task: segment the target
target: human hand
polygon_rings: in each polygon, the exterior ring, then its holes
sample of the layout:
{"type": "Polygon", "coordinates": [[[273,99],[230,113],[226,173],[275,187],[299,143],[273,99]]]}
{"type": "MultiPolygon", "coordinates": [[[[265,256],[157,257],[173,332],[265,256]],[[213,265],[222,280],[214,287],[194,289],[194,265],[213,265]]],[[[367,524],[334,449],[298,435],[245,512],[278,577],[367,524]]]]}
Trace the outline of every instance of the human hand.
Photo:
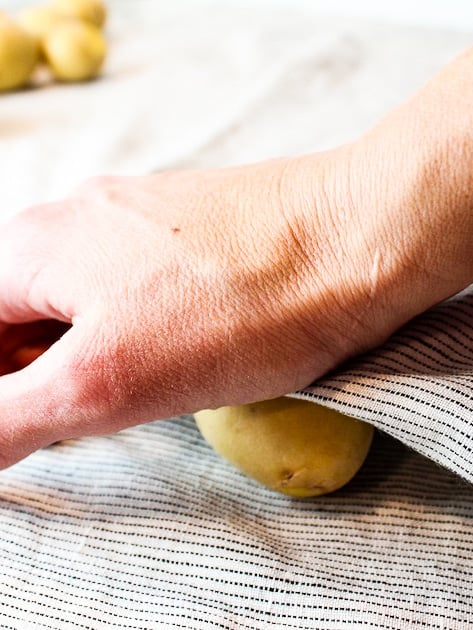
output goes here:
{"type": "Polygon", "coordinates": [[[427,270],[432,254],[413,218],[414,206],[390,204],[379,214],[375,168],[368,178],[365,159],[371,148],[355,145],[322,154],[223,170],[167,173],[135,178],[100,178],[87,183],[67,200],[26,210],[0,230],[0,409],[0,466],[7,466],[43,446],[67,438],[113,432],[131,425],[210,407],[268,399],[302,388],[350,356],[378,344],[406,320],[453,291],[456,279],[438,282],[437,269],[427,270]],[[399,228],[399,211],[407,227],[399,228]],[[352,184],[364,178],[365,188],[352,184]]]}
{"type": "MultiPolygon", "coordinates": [[[[115,431],[131,424],[206,407],[270,397],[302,386],[335,364],[340,355],[328,331],[314,332],[318,317],[313,315],[311,246],[313,226],[312,207],[304,208],[302,180],[308,175],[296,162],[281,160],[251,167],[205,172],[168,173],[139,178],[102,178],[87,183],[66,201],[31,208],[15,218],[0,231],[0,433],[0,460],[5,467],[37,448],[64,438],[115,431]]],[[[351,319],[340,311],[340,318],[351,319]]]]}

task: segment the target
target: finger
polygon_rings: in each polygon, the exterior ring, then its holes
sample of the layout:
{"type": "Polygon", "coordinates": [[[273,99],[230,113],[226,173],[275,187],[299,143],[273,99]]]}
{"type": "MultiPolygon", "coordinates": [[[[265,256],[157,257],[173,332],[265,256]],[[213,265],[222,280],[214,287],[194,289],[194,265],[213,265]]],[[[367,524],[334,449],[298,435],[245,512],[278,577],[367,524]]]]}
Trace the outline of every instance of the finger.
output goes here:
{"type": "Polygon", "coordinates": [[[0,377],[0,468],[4,468],[18,461],[37,449],[63,439],[75,436],[82,418],[86,418],[90,411],[88,405],[84,406],[81,382],[76,378],[73,366],[85,344],[79,326],[73,327],[46,351],[23,369],[0,377]]]}
{"type": "Polygon", "coordinates": [[[64,241],[63,229],[68,207],[64,204],[48,204],[27,209],[0,227],[0,320],[3,324],[29,322],[40,319],[55,319],[63,321],[70,321],[70,310],[64,310],[60,298],[63,293],[60,280],[63,274],[64,258],[58,255],[58,250],[64,241]]]}

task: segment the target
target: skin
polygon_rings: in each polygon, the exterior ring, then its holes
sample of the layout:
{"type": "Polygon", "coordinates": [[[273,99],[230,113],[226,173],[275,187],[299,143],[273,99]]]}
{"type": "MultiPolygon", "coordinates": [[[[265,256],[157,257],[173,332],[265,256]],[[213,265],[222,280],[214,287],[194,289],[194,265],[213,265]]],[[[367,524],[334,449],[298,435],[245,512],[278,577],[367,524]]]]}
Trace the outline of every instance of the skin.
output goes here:
{"type": "Polygon", "coordinates": [[[137,178],[99,178],[88,182],[61,202],[27,209],[0,229],[0,409],[0,466],[7,467],[42,446],[65,438],[114,432],[127,426],[177,414],[268,399],[302,388],[351,356],[378,345],[407,320],[472,282],[473,190],[473,52],[465,52],[413,98],[352,144],[323,153],[219,170],[172,172],[137,178]]]}

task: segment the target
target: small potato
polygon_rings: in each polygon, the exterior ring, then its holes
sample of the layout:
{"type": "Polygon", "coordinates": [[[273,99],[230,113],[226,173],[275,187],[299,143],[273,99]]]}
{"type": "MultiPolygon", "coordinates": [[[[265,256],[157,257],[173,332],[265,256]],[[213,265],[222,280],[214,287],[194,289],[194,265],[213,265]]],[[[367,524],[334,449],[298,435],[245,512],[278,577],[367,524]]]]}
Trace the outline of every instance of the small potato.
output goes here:
{"type": "Polygon", "coordinates": [[[42,41],[51,28],[55,26],[59,21],[65,19],[47,5],[27,6],[18,15],[17,20],[28,32],[42,41]]]}
{"type": "Polygon", "coordinates": [[[43,42],[43,49],[46,60],[53,74],[57,79],[67,82],[83,81],[93,78],[99,74],[106,55],[107,47],[106,42],[100,30],[91,24],[75,20],[66,20],[57,24],[47,34],[43,42]]]}
{"type": "Polygon", "coordinates": [[[24,86],[29,80],[38,62],[40,53],[38,44],[36,38],[31,35],[19,25],[14,22],[7,17],[0,17],[0,91],[12,90],[24,86]]]}
{"type": "Polygon", "coordinates": [[[370,447],[374,430],[370,425],[308,401],[284,397],[257,403],[202,411],[195,414],[196,423],[206,441],[220,454],[242,471],[269,488],[294,497],[306,497],[326,494],[343,486],[356,474],[365,459],[370,447]]]}
{"type": "Polygon", "coordinates": [[[75,18],[89,22],[100,28],[104,26],[107,15],[106,5],[100,0],[52,0],[50,6],[58,13],[64,16],[75,18]]]}

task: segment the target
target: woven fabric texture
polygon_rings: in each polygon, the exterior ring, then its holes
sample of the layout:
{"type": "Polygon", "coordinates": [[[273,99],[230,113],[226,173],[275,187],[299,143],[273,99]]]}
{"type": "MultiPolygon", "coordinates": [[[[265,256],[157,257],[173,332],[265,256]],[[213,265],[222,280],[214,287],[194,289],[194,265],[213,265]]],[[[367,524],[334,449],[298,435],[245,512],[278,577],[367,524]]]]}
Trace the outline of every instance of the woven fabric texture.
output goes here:
{"type": "Polygon", "coordinates": [[[394,335],[380,348],[360,358],[301,393],[303,397],[325,404],[349,415],[366,420],[428,457],[473,482],[473,286],[420,316],[394,335]]]}

